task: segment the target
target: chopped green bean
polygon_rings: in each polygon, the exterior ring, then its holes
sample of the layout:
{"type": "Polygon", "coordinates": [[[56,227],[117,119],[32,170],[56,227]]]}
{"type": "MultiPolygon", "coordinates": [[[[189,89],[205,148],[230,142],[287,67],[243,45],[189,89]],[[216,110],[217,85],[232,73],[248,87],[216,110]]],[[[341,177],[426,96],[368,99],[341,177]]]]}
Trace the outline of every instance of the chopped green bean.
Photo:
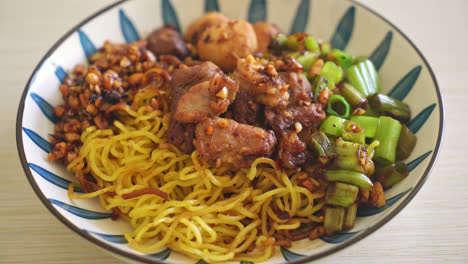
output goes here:
{"type": "Polygon", "coordinates": [[[365,132],[365,136],[368,138],[374,138],[377,132],[380,122],[379,118],[369,116],[351,115],[350,120],[355,122],[359,124],[364,130],[365,132]]]}
{"type": "Polygon", "coordinates": [[[304,69],[304,71],[308,71],[313,63],[316,61],[317,57],[318,56],[314,53],[309,52],[305,54],[296,58],[296,61],[302,65],[304,69]]]}
{"type": "Polygon", "coordinates": [[[344,97],[340,95],[335,94],[330,97],[328,101],[327,112],[328,113],[345,119],[349,117],[350,113],[350,107],[348,103],[344,97]]]}
{"type": "Polygon", "coordinates": [[[311,52],[318,54],[320,51],[319,45],[316,39],[309,35],[305,38],[304,43],[305,48],[311,52]]]}
{"type": "Polygon", "coordinates": [[[349,68],[353,59],[351,55],[350,54],[338,49],[334,49],[332,52],[333,57],[335,58],[339,65],[345,69],[349,68]]]}
{"type": "Polygon", "coordinates": [[[327,188],[325,200],[327,204],[345,207],[349,206],[355,202],[358,194],[359,188],[356,186],[344,183],[338,182],[332,182],[327,188]]]}
{"type": "Polygon", "coordinates": [[[366,60],[358,63],[349,67],[346,71],[345,75],[347,80],[365,97],[372,95],[380,91],[380,87],[379,80],[377,73],[374,66],[370,60],[366,60]]]}
{"type": "Polygon", "coordinates": [[[335,153],[334,152],[334,146],[333,144],[326,135],[326,134],[321,131],[317,131],[312,137],[310,143],[312,147],[316,152],[318,154],[319,160],[322,164],[326,164],[330,159],[334,157],[335,153]]]}
{"type": "Polygon", "coordinates": [[[356,171],[357,172],[367,174],[367,167],[365,166],[368,159],[367,155],[367,151],[363,145],[357,143],[349,142],[342,140],[337,140],[335,143],[335,148],[336,156],[334,161],[335,167],[340,169],[356,171]]]}
{"type": "Polygon", "coordinates": [[[328,87],[332,90],[334,86],[342,80],[343,76],[343,70],[333,62],[332,61],[329,61],[325,62],[322,68],[321,75],[322,76],[328,80],[328,87]]]}
{"type": "Polygon", "coordinates": [[[346,141],[348,141],[356,143],[363,145],[365,144],[365,130],[357,123],[353,121],[347,120],[344,124],[342,128],[342,138],[346,141]]]}
{"type": "Polygon", "coordinates": [[[339,89],[340,93],[353,108],[360,107],[365,108],[365,107],[367,103],[367,99],[357,90],[349,83],[344,83],[343,86],[339,89]]]}
{"type": "Polygon", "coordinates": [[[325,209],[324,226],[325,232],[327,235],[331,235],[337,232],[338,232],[342,231],[343,221],[344,219],[345,209],[341,207],[326,207],[325,209]]]}
{"type": "Polygon", "coordinates": [[[343,223],[343,229],[352,229],[354,226],[356,216],[357,212],[357,204],[355,203],[346,208],[345,211],[345,215],[343,223]]]}
{"type": "Polygon", "coordinates": [[[397,147],[396,154],[396,160],[400,161],[405,159],[409,157],[413,150],[416,144],[417,140],[416,136],[413,133],[406,125],[402,125],[400,136],[397,147]]]}
{"type": "Polygon", "coordinates": [[[329,135],[332,135],[337,137],[341,136],[342,128],[343,125],[346,120],[336,116],[330,115],[325,119],[321,125],[319,130],[329,135]]]}
{"type": "Polygon", "coordinates": [[[386,95],[380,94],[378,93],[368,97],[369,103],[373,108],[383,115],[387,115],[392,117],[406,124],[410,119],[410,111],[408,105],[405,103],[393,98],[386,95]]]}
{"type": "Polygon", "coordinates": [[[326,180],[334,182],[341,182],[350,184],[355,185],[361,188],[370,191],[374,190],[373,189],[373,184],[369,178],[365,175],[361,173],[353,171],[345,170],[328,170],[325,172],[325,176],[326,180]]]}
{"type": "Polygon", "coordinates": [[[400,122],[390,117],[384,116],[379,117],[380,123],[379,128],[376,134],[375,139],[379,141],[380,145],[375,148],[375,160],[383,164],[387,164],[395,162],[396,156],[396,148],[399,140],[402,124],[401,126],[400,122]]]}
{"type": "Polygon", "coordinates": [[[326,58],[331,51],[331,47],[330,43],[322,43],[320,46],[322,57],[326,58]]]}
{"type": "Polygon", "coordinates": [[[393,163],[389,165],[382,168],[377,168],[376,172],[375,177],[381,183],[384,188],[388,188],[399,182],[409,175],[408,170],[408,169],[405,163],[400,162],[398,163],[393,163]]]}

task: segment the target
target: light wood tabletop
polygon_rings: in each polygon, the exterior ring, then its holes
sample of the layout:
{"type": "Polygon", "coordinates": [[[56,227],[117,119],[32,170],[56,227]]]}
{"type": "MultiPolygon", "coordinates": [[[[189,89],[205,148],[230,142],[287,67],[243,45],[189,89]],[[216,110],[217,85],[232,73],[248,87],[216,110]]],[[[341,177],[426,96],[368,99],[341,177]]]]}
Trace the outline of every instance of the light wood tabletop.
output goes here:
{"type": "MultiPolygon", "coordinates": [[[[391,1],[371,0],[360,1],[380,13],[407,34],[426,57],[434,71],[439,83],[445,104],[445,129],[442,147],[437,162],[424,186],[409,205],[391,221],[365,239],[318,262],[327,263],[468,263],[468,171],[466,167],[468,158],[468,126],[467,117],[468,87],[464,78],[468,76],[468,60],[465,52],[468,47],[468,1],[464,0],[395,0],[391,1]]],[[[0,166],[1,170],[0,199],[0,263],[120,263],[121,261],[104,252],[66,227],[47,210],[31,188],[21,167],[16,149],[15,126],[18,103],[26,82],[34,68],[45,53],[62,35],[84,18],[111,2],[104,0],[80,0],[66,1],[56,0],[28,1],[24,0],[10,1],[0,0],[0,70],[1,90],[0,117],[0,166]]]]}

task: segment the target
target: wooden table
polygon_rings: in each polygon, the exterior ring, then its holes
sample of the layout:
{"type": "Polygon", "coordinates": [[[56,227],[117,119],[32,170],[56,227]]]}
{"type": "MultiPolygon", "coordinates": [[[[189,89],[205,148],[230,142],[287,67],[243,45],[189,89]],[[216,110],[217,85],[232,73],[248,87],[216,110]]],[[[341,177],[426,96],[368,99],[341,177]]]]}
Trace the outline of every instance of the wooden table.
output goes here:
{"type": "MultiPolygon", "coordinates": [[[[458,263],[468,262],[468,171],[467,167],[468,145],[467,98],[468,59],[466,53],[468,46],[468,15],[468,1],[464,0],[395,0],[391,1],[371,0],[361,1],[387,18],[406,33],[422,51],[435,71],[445,101],[446,123],[443,144],[437,163],[425,185],[411,203],[391,221],[379,230],[362,241],[320,261],[324,263],[458,263]]],[[[34,0],[0,1],[0,73],[2,100],[0,107],[0,164],[2,179],[0,190],[0,263],[120,263],[117,259],[105,253],[64,226],[43,206],[29,185],[20,165],[16,149],[15,136],[15,120],[19,99],[28,77],[40,59],[54,42],[73,26],[86,17],[110,2],[103,0],[77,0],[69,1],[51,0],[35,1],[34,0]]]]}

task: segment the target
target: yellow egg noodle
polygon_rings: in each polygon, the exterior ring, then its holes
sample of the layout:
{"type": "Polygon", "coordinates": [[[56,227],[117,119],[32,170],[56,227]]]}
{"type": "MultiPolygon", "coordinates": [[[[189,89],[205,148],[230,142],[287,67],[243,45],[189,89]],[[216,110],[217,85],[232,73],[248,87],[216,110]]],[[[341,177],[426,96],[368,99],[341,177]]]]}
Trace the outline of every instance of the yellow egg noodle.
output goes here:
{"type": "Polygon", "coordinates": [[[174,146],[168,143],[164,135],[168,127],[170,113],[164,113],[147,106],[142,106],[137,109],[128,107],[121,112],[111,129],[99,130],[91,126],[81,135],[82,145],[79,157],[66,167],[70,171],[91,174],[102,189],[91,193],[83,194],[73,194],[73,185],[69,186],[69,199],[79,199],[99,197],[103,207],[107,209],[118,208],[121,216],[129,222],[134,230],[125,234],[131,248],[144,253],[150,253],[160,248],[167,247],[197,259],[213,262],[233,260],[240,261],[264,262],[274,254],[274,246],[270,243],[264,243],[278,231],[297,229],[302,223],[321,222],[322,218],[312,215],[324,205],[316,201],[325,195],[321,192],[314,193],[298,185],[298,176],[301,172],[288,173],[284,170],[276,170],[274,160],[266,158],[258,158],[249,169],[230,171],[224,168],[216,168],[200,162],[197,150],[190,155],[183,153],[174,146]],[[144,188],[156,188],[168,193],[168,200],[154,194],[146,194],[126,200],[121,196],[144,188]],[[280,219],[271,208],[278,208],[289,213],[290,219],[280,219]],[[246,251],[255,246],[255,250],[247,254],[246,251]],[[107,193],[112,191],[117,195],[111,196],[107,193]]]}

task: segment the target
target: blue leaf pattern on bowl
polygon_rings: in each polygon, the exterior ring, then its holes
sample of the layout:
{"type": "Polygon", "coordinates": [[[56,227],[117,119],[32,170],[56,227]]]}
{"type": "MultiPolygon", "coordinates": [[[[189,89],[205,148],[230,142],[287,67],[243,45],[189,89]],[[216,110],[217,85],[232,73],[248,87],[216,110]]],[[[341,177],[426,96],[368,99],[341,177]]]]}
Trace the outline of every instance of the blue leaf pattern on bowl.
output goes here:
{"type": "Polygon", "coordinates": [[[33,92],[30,94],[32,98],[44,114],[51,122],[56,123],[57,121],[57,119],[53,113],[53,107],[39,95],[33,92]]]}
{"type": "Polygon", "coordinates": [[[213,11],[217,11],[219,12],[220,10],[219,5],[217,0],[205,0],[205,12],[213,11]]]}
{"type": "Polygon", "coordinates": [[[345,50],[348,43],[352,35],[354,26],[355,14],[355,8],[356,7],[352,6],[347,11],[340,21],[336,28],[335,32],[332,37],[330,42],[331,42],[332,47],[338,49],[345,50]]]}
{"type": "Polygon", "coordinates": [[[152,254],[147,255],[147,256],[161,260],[166,260],[170,255],[172,251],[170,248],[168,248],[160,252],[152,254]]]}
{"type": "Polygon", "coordinates": [[[94,220],[111,218],[112,217],[112,213],[104,213],[92,211],[84,209],[64,203],[60,201],[53,199],[48,199],[51,203],[56,205],[77,216],[88,219],[94,220]]]}
{"type": "Polygon", "coordinates": [[[296,11],[294,21],[290,29],[290,34],[293,34],[301,32],[305,32],[306,27],[308,23],[309,18],[310,0],[301,0],[301,1],[296,11]]]}
{"type": "Polygon", "coordinates": [[[140,38],[139,34],[131,20],[128,17],[125,13],[123,9],[119,9],[119,19],[121,31],[123,35],[125,40],[127,43],[131,43],[140,39],[140,38]]]}
{"type": "Polygon", "coordinates": [[[58,79],[61,82],[59,83],[63,83],[64,80],[67,75],[68,75],[66,71],[60,66],[56,66],[55,74],[58,79]]]}
{"type": "Polygon", "coordinates": [[[91,56],[97,52],[97,50],[95,46],[91,41],[84,31],[80,30],[78,30],[79,38],[82,48],[87,58],[91,57],[91,56]]]}
{"type": "MultiPolygon", "coordinates": [[[[29,167],[35,171],[37,173],[43,178],[53,184],[63,189],[68,190],[68,187],[71,182],[71,181],[62,178],[33,163],[28,163],[29,167]]],[[[74,187],[74,192],[83,193],[85,193],[78,187],[74,187]]]]}
{"type": "Polygon", "coordinates": [[[423,161],[432,153],[432,150],[430,150],[419,157],[415,159],[407,164],[408,170],[410,173],[413,170],[423,161]]]}
{"type": "Polygon", "coordinates": [[[181,29],[178,20],[177,15],[172,5],[169,0],[162,0],[162,6],[161,10],[164,23],[166,24],[170,24],[175,26],[180,33],[181,31],[181,29]]]}
{"type": "Polygon", "coordinates": [[[267,13],[266,0],[251,0],[250,3],[248,14],[248,20],[250,23],[254,23],[260,21],[266,21],[267,19],[267,13]]]}
{"type": "Polygon", "coordinates": [[[413,87],[418,78],[421,71],[422,67],[421,65],[415,67],[402,78],[388,94],[390,96],[402,101],[409,93],[413,87]]]}
{"type": "Polygon", "coordinates": [[[305,255],[300,254],[296,253],[293,252],[283,247],[280,247],[281,252],[283,256],[286,261],[290,261],[295,260],[295,259],[304,257],[305,255]]]}
{"type": "Polygon", "coordinates": [[[99,237],[105,240],[113,243],[122,244],[127,244],[128,242],[124,236],[125,235],[114,235],[104,234],[96,232],[85,230],[83,230],[89,233],[99,237]]]}
{"type": "Polygon", "coordinates": [[[393,32],[392,31],[388,31],[385,37],[378,46],[373,52],[370,56],[369,58],[373,63],[377,71],[378,70],[379,70],[383,64],[389,52],[391,45],[393,36],[393,32]]]}
{"type": "Polygon", "coordinates": [[[394,204],[412,189],[413,188],[409,188],[409,189],[393,197],[386,200],[386,205],[380,208],[364,208],[362,207],[357,209],[357,216],[360,217],[365,217],[374,215],[382,212],[393,205],[394,204]]]}
{"type": "Polygon", "coordinates": [[[24,127],[22,128],[26,135],[38,146],[43,150],[48,153],[52,150],[52,148],[49,142],[43,138],[33,131],[24,127]]]}
{"type": "Polygon", "coordinates": [[[357,232],[342,233],[341,231],[341,233],[337,233],[330,236],[324,236],[320,237],[321,240],[326,242],[328,243],[335,244],[340,243],[350,238],[356,234],[357,232]]]}
{"type": "Polygon", "coordinates": [[[414,133],[417,133],[420,129],[425,123],[430,116],[436,106],[436,103],[434,103],[427,107],[423,110],[407,124],[408,128],[414,133]]]}

